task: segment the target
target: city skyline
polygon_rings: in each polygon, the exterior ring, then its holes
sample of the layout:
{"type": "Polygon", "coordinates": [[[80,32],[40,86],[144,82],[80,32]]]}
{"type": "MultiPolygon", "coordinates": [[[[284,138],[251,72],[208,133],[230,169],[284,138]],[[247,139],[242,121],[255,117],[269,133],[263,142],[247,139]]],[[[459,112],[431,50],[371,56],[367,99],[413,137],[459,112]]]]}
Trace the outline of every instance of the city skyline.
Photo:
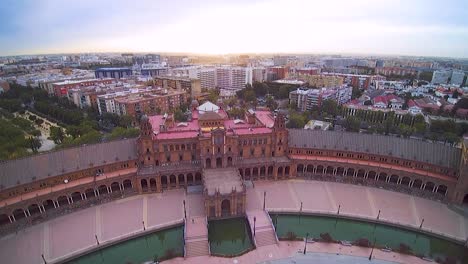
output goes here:
{"type": "Polygon", "coordinates": [[[4,20],[0,29],[0,55],[100,52],[181,52],[203,54],[262,53],[334,53],[450,57],[468,58],[468,51],[464,48],[468,40],[467,3],[456,0],[442,3],[435,1],[377,1],[361,0],[352,2],[335,0],[322,3],[307,1],[288,1],[287,6],[280,1],[215,1],[209,0],[195,3],[183,0],[167,3],[160,1],[101,1],[97,3],[90,1],[68,2],[54,1],[7,1],[0,15],[4,20]]]}

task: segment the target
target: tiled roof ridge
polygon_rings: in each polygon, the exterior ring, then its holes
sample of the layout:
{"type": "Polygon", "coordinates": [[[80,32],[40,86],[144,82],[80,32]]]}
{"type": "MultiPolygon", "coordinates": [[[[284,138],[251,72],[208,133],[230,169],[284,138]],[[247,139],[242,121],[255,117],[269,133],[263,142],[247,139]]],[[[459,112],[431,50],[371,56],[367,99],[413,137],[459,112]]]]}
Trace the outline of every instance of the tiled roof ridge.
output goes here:
{"type": "Polygon", "coordinates": [[[94,143],[78,145],[79,146],[73,146],[45,151],[44,151],[31,155],[18,158],[6,160],[0,160],[0,165],[3,164],[9,163],[11,162],[24,160],[30,158],[41,156],[48,154],[56,153],[58,152],[65,151],[87,147],[90,147],[99,145],[103,144],[114,143],[120,141],[124,141],[135,140],[139,137],[135,137],[133,138],[114,139],[107,141],[94,143]]]}

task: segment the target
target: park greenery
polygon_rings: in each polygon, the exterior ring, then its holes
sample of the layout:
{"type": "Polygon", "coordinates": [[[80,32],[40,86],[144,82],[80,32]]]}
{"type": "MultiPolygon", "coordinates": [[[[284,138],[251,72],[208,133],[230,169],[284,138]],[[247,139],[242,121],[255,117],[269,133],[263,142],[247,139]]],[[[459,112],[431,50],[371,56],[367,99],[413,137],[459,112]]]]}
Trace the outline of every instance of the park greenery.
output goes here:
{"type": "Polygon", "coordinates": [[[134,137],[138,136],[140,130],[132,127],[133,118],[129,116],[120,116],[110,113],[99,115],[96,109],[79,109],[65,98],[49,97],[45,91],[15,84],[11,84],[11,89],[7,92],[0,95],[0,160],[19,158],[38,151],[41,145],[39,138],[41,134],[39,130],[35,129],[35,125],[41,125],[43,120],[32,115],[27,119],[14,116],[14,113],[23,113],[27,110],[39,116],[56,123],[61,127],[51,127],[50,139],[57,145],[56,148],[60,148],[102,142],[102,141],[134,137]]]}

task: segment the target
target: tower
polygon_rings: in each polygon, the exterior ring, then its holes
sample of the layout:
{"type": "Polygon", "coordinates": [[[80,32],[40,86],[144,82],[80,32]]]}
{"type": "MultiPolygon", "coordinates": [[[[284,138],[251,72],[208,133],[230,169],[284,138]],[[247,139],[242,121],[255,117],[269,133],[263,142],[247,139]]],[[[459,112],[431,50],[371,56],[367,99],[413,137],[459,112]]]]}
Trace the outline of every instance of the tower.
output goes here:
{"type": "Polygon", "coordinates": [[[154,153],[152,141],[152,137],[153,133],[152,126],[147,116],[143,115],[140,120],[140,136],[138,139],[138,151],[140,159],[140,166],[148,166],[153,165],[154,153]]]}
{"type": "Polygon", "coordinates": [[[273,127],[274,133],[273,141],[274,145],[274,149],[272,151],[272,156],[283,156],[287,153],[288,139],[288,132],[285,125],[285,121],[284,114],[280,112],[279,112],[275,118],[273,127]]]}

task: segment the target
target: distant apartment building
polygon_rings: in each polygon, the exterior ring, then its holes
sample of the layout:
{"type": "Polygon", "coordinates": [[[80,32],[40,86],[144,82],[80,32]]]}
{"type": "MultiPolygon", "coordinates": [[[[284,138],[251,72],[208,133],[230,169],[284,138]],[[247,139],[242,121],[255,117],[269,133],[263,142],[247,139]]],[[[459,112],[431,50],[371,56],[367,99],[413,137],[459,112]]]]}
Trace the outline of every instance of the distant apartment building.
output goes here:
{"type": "Polygon", "coordinates": [[[321,74],[317,75],[302,74],[298,74],[298,79],[306,82],[312,87],[320,88],[324,87],[326,88],[333,87],[337,87],[343,85],[344,81],[344,78],[340,76],[334,75],[325,75],[321,74]]]}
{"type": "Polygon", "coordinates": [[[151,115],[165,113],[173,109],[179,107],[188,101],[187,93],[183,91],[172,91],[164,89],[154,91],[135,94],[130,94],[124,97],[118,97],[114,99],[115,114],[120,115],[128,115],[138,119],[144,114],[151,115]]]}
{"type": "Polygon", "coordinates": [[[290,104],[294,105],[301,111],[311,110],[315,107],[321,107],[324,100],[328,100],[328,99],[336,101],[339,105],[344,104],[351,100],[352,88],[348,86],[341,86],[334,88],[323,88],[319,89],[299,88],[297,90],[290,92],[289,96],[289,100],[290,104]]]}
{"type": "Polygon", "coordinates": [[[99,68],[95,70],[95,77],[98,78],[112,78],[117,79],[126,78],[133,75],[133,70],[130,68],[99,68]]]}
{"type": "Polygon", "coordinates": [[[399,67],[379,67],[375,68],[375,74],[383,75],[388,76],[392,75],[397,76],[404,76],[411,75],[413,76],[417,74],[417,72],[415,69],[399,67]]]}
{"type": "Polygon", "coordinates": [[[283,66],[273,66],[275,67],[270,67],[268,68],[267,77],[268,81],[273,81],[287,78],[289,75],[289,67],[283,66]]]}
{"type": "Polygon", "coordinates": [[[53,95],[57,96],[58,97],[67,97],[69,89],[83,87],[96,85],[103,84],[110,84],[114,82],[114,80],[109,78],[105,78],[107,79],[98,79],[76,80],[67,80],[65,81],[52,83],[53,95]]]}
{"type": "Polygon", "coordinates": [[[299,68],[294,70],[296,75],[302,74],[301,75],[305,74],[310,75],[316,75],[320,74],[321,70],[322,69],[316,68],[299,68]]]}
{"type": "Polygon", "coordinates": [[[244,89],[246,84],[252,84],[252,69],[243,67],[220,67],[216,69],[216,77],[217,87],[221,89],[229,91],[234,92],[244,89]]]}
{"type": "Polygon", "coordinates": [[[289,57],[287,56],[276,56],[274,57],[273,58],[273,64],[276,66],[282,66],[287,64],[289,59],[289,57]]]}
{"type": "Polygon", "coordinates": [[[432,80],[431,83],[436,84],[447,84],[449,79],[451,76],[451,72],[447,70],[437,70],[433,72],[432,80]]]}
{"type": "Polygon", "coordinates": [[[200,69],[197,74],[197,78],[201,80],[200,81],[201,89],[208,89],[206,90],[215,89],[216,87],[216,69],[214,68],[202,68],[204,69],[200,69]]]}
{"type": "Polygon", "coordinates": [[[267,79],[267,69],[263,67],[256,67],[252,68],[252,81],[255,82],[265,82],[267,79]]]}
{"type": "Polygon", "coordinates": [[[200,66],[185,66],[181,67],[170,68],[167,75],[182,77],[197,78],[199,72],[201,68],[200,66]]]}
{"type": "Polygon", "coordinates": [[[168,72],[168,68],[164,67],[158,64],[148,63],[146,64],[142,64],[141,67],[141,75],[145,76],[149,76],[153,77],[155,76],[166,75],[168,72]]]}
{"type": "Polygon", "coordinates": [[[461,86],[463,83],[465,77],[465,73],[462,71],[453,70],[452,73],[451,77],[450,84],[458,86],[461,86]]]}
{"type": "Polygon", "coordinates": [[[167,89],[180,90],[185,92],[192,97],[196,97],[201,94],[201,85],[199,79],[193,79],[186,77],[164,76],[158,76],[154,78],[155,85],[164,88],[162,89],[167,89]]]}

